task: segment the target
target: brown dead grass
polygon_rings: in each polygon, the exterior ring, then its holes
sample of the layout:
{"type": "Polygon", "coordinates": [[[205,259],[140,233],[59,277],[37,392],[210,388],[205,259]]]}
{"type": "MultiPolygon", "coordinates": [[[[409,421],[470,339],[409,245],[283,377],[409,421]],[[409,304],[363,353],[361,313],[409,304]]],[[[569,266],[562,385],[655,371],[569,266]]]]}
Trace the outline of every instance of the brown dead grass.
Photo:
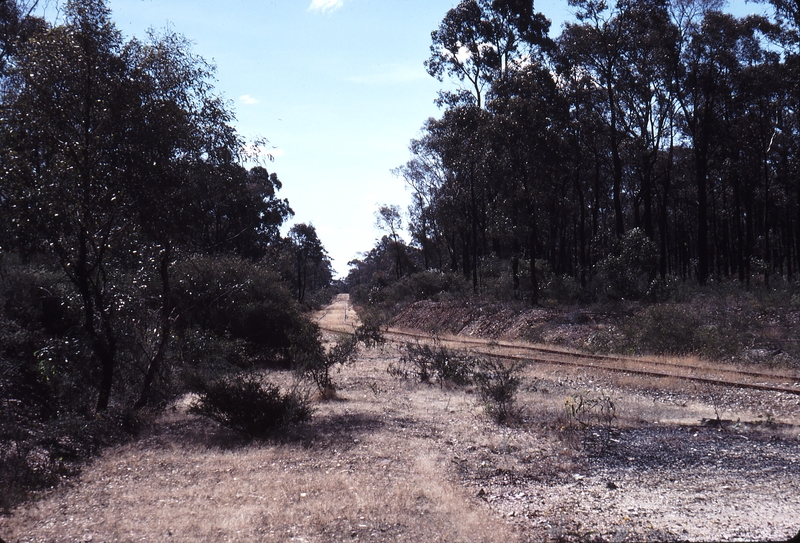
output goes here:
{"type": "MultiPolygon", "coordinates": [[[[150,433],[135,442],[106,451],[74,479],[18,508],[12,516],[0,518],[0,536],[8,542],[115,541],[529,541],[756,540],[789,538],[797,529],[795,496],[800,494],[800,406],[797,396],[719,387],[688,387],[683,379],[655,378],[544,364],[526,366],[519,395],[520,423],[510,427],[497,426],[486,415],[471,387],[430,386],[392,378],[385,368],[400,355],[395,347],[364,352],[356,363],[335,374],[337,399],[317,402],[314,420],[277,442],[248,442],[212,422],[187,414],[188,397],[164,414],[150,433]],[[569,433],[563,404],[569,395],[607,393],[617,402],[617,445],[603,457],[594,457],[580,448],[581,436],[569,433]],[[700,419],[714,417],[714,405],[738,426],[714,429],[700,425],[700,419]]],[[[280,373],[276,378],[289,384],[292,376],[280,373]]],[[[344,312],[328,314],[342,322],[344,312]]]]}
{"type": "Polygon", "coordinates": [[[486,428],[468,397],[453,399],[445,391],[393,382],[378,364],[378,357],[361,361],[360,371],[338,375],[342,382],[338,400],[319,403],[315,420],[281,442],[249,443],[215,424],[186,414],[186,400],[162,417],[153,434],[136,443],[110,450],[84,470],[79,478],[19,508],[11,517],[0,520],[0,532],[7,541],[132,541],[330,541],[357,540],[428,541],[519,541],[515,528],[483,507],[459,482],[447,448],[443,447],[441,412],[468,414],[468,420],[486,428]]]}

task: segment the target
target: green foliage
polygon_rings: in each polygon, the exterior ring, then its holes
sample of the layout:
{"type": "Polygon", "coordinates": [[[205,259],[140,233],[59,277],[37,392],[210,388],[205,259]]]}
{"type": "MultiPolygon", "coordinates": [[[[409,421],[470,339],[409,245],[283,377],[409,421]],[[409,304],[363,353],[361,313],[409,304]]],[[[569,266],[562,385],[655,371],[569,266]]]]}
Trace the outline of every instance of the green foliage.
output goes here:
{"type": "Polygon", "coordinates": [[[672,276],[701,285],[720,280],[740,282],[746,289],[759,282],[770,288],[778,281],[794,282],[800,263],[796,246],[799,186],[792,182],[798,169],[797,63],[798,9],[790,2],[774,0],[775,12],[770,16],[738,17],[701,3],[686,11],[669,2],[572,2],[577,19],[564,26],[555,42],[548,40],[546,19],[527,3],[463,0],[446,12],[431,36],[431,54],[425,65],[431,76],[456,82],[458,90],[440,92],[441,117],[425,121],[421,136],[411,142],[412,159],[396,170],[413,190],[409,229],[427,268],[451,269],[473,279],[474,293],[500,300],[527,298],[533,306],[543,301],[640,300],[664,297],[660,287],[672,276]],[[524,282],[521,261],[546,260],[556,280],[550,283],[537,277],[535,265],[524,282]],[[792,54],[779,55],[767,44],[783,43],[792,54]],[[734,105],[726,98],[740,97],[734,105]]]}
{"type": "Polygon", "coordinates": [[[359,310],[359,317],[361,324],[355,331],[355,336],[367,349],[381,346],[386,342],[385,333],[387,329],[386,320],[383,314],[373,308],[359,310]]]}
{"type": "Polygon", "coordinates": [[[636,352],[656,354],[689,354],[698,347],[697,336],[701,326],[700,316],[692,311],[691,307],[668,304],[662,304],[645,308],[634,317],[635,325],[631,323],[629,327],[630,333],[630,340],[635,346],[636,352]]]}
{"type": "Polygon", "coordinates": [[[97,367],[92,365],[92,350],[82,333],[80,307],[71,283],[49,266],[46,258],[24,262],[10,254],[0,257],[0,489],[0,509],[9,508],[28,496],[29,491],[51,486],[105,446],[123,440],[137,429],[136,417],[122,408],[111,408],[100,415],[92,410],[97,398],[97,389],[90,384],[96,381],[97,367]]]}
{"type": "MultiPolygon", "coordinates": [[[[289,291],[276,274],[265,265],[225,256],[209,256],[197,255],[177,264],[175,272],[174,305],[177,316],[176,329],[180,336],[190,339],[198,332],[205,338],[216,337],[231,346],[231,360],[240,359],[238,366],[266,365],[288,367],[292,365],[293,349],[300,343],[312,345],[318,341],[316,327],[296,306],[289,291]],[[235,355],[235,351],[241,351],[241,355],[235,355]]],[[[202,356],[202,349],[194,349],[195,354],[202,356]]]]}
{"type": "Polygon", "coordinates": [[[293,226],[288,236],[294,263],[294,271],[292,275],[298,302],[303,303],[306,298],[306,294],[312,294],[329,285],[332,278],[331,262],[312,224],[299,223],[293,226]]]}
{"type": "Polygon", "coordinates": [[[364,307],[387,309],[421,300],[444,300],[465,295],[471,291],[468,281],[459,274],[432,270],[410,273],[393,282],[378,281],[358,284],[351,290],[351,297],[354,302],[364,307]]]}
{"type": "MultiPolygon", "coordinates": [[[[0,76],[2,83],[0,130],[0,413],[0,473],[27,473],[21,466],[31,459],[49,455],[84,457],[96,451],[105,436],[116,440],[114,428],[127,426],[129,408],[158,407],[186,388],[181,379],[200,371],[215,374],[235,368],[269,365],[292,366],[294,354],[319,349],[318,329],[298,308],[289,289],[262,259],[281,252],[280,226],[292,213],[287,201],[276,196],[282,185],[276,175],[259,166],[246,170],[244,143],[233,127],[233,113],[212,88],[213,67],[190,51],[190,41],[169,31],[126,42],[114,25],[105,0],[69,0],[57,23],[25,15],[17,2],[4,3],[0,9],[0,76]],[[45,435],[68,437],[47,441],[45,435]]],[[[330,275],[320,277],[317,289],[330,283],[330,275]]],[[[59,463],[44,464],[43,474],[59,463]]]]}
{"type": "Polygon", "coordinates": [[[0,511],[6,511],[29,496],[30,491],[43,489],[58,484],[64,475],[77,471],[83,463],[105,447],[125,440],[138,430],[139,420],[135,414],[111,408],[100,415],[91,415],[81,412],[85,405],[80,395],[69,397],[47,394],[52,390],[63,390],[63,385],[49,383],[46,376],[29,374],[27,369],[8,365],[8,359],[0,360],[0,396],[3,400],[0,404],[0,489],[0,511]]]}
{"type": "Polygon", "coordinates": [[[504,362],[498,359],[488,358],[479,360],[474,376],[481,398],[485,404],[486,412],[497,422],[502,424],[513,421],[519,412],[516,406],[516,394],[521,383],[520,371],[523,364],[516,362],[504,362]]]}
{"type": "Polygon", "coordinates": [[[612,253],[597,265],[599,275],[594,280],[601,285],[602,292],[610,299],[615,300],[629,299],[636,300],[646,298],[651,284],[656,275],[658,267],[657,246],[639,229],[631,229],[617,245],[612,253]]]}
{"type": "Polygon", "coordinates": [[[201,380],[194,383],[199,397],[190,408],[191,412],[208,417],[226,427],[241,433],[251,438],[266,438],[281,432],[292,426],[310,420],[313,411],[308,398],[296,387],[285,392],[277,385],[269,381],[263,375],[252,373],[236,373],[208,381],[201,380]]]}
{"type": "Polygon", "coordinates": [[[0,261],[0,366],[0,393],[1,397],[20,402],[30,417],[37,419],[55,417],[60,410],[88,413],[88,407],[96,397],[96,390],[87,384],[95,381],[96,368],[91,365],[91,349],[82,334],[79,304],[74,300],[75,294],[70,285],[60,274],[50,272],[44,262],[23,264],[16,259],[6,258],[0,261]]]}
{"type": "Polygon", "coordinates": [[[317,387],[320,397],[327,399],[333,398],[336,394],[336,386],[333,381],[332,371],[354,361],[358,353],[359,336],[355,335],[344,335],[326,351],[322,347],[313,349],[306,348],[296,357],[295,370],[299,375],[311,379],[317,387]]]}
{"type": "Polygon", "coordinates": [[[757,316],[754,312],[741,307],[734,311],[726,310],[724,301],[709,301],[704,303],[703,297],[691,302],[678,303],[668,302],[643,306],[622,321],[618,331],[620,335],[613,350],[638,354],[681,355],[695,354],[711,360],[729,359],[733,357],[742,357],[744,351],[749,348],[759,330],[757,316]]]}

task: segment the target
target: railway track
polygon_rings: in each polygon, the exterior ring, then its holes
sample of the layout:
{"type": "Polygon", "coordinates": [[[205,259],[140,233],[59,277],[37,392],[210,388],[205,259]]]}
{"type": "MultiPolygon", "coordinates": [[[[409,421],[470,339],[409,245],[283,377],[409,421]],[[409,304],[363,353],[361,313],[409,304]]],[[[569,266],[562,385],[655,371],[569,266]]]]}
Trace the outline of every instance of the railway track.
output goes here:
{"type": "MultiPolygon", "coordinates": [[[[800,373],[760,371],[724,365],[698,364],[686,359],[669,360],[645,357],[632,357],[588,354],[569,350],[510,341],[458,336],[433,336],[420,331],[391,328],[385,334],[387,339],[396,343],[412,341],[423,343],[438,343],[449,348],[467,350],[476,355],[533,363],[591,368],[599,370],[658,378],[670,378],[717,385],[777,392],[800,395],[800,373]]],[[[342,322],[333,323],[320,321],[320,329],[335,333],[353,333],[352,317],[347,325],[342,322]]]]}

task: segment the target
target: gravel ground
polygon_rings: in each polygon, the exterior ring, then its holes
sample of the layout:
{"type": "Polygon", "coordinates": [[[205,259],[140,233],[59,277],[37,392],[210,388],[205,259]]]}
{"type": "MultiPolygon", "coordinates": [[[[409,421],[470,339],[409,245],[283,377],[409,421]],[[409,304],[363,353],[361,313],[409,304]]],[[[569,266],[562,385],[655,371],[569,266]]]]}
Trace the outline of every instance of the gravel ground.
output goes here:
{"type": "Polygon", "coordinates": [[[403,354],[397,346],[365,352],[356,363],[333,376],[339,388],[339,400],[319,403],[315,419],[287,441],[247,444],[210,422],[186,414],[183,403],[164,414],[150,434],[133,443],[109,450],[70,482],[43,494],[0,520],[0,535],[10,542],[137,541],[343,541],[785,541],[800,531],[800,397],[790,394],[719,387],[546,365],[526,366],[518,401],[521,412],[514,425],[500,426],[487,417],[474,388],[421,384],[393,377],[385,370],[403,354]],[[576,428],[563,409],[567,398],[613,398],[617,417],[606,426],[597,423],[584,430],[576,428]]]}
{"type": "Polygon", "coordinates": [[[765,541],[786,540],[800,528],[797,518],[800,492],[800,448],[797,441],[768,436],[740,435],[711,428],[669,427],[624,430],[617,434],[618,443],[601,456],[578,456],[569,469],[544,477],[527,474],[523,471],[496,468],[464,474],[488,505],[502,515],[518,518],[527,529],[557,540],[642,541],[765,541]]]}

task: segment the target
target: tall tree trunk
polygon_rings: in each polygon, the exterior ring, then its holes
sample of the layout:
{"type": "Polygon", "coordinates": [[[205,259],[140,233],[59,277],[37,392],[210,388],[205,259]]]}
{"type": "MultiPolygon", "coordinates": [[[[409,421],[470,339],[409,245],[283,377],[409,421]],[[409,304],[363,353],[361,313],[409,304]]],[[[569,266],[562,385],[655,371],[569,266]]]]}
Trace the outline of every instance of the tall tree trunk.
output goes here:
{"type": "Polygon", "coordinates": [[[579,252],[578,253],[579,274],[581,289],[585,289],[587,285],[586,271],[588,267],[586,255],[586,210],[584,193],[580,184],[579,170],[576,169],[574,180],[575,190],[578,196],[578,203],[580,207],[580,215],[578,229],[579,252]]]}
{"type": "MultiPolygon", "coordinates": [[[[92,280],[91,276],[93,272],[88,261],[89,244],[86,233],[81,231],[78,236],[78,256],[72,267],[67,258],[63,256],[61,264],[73,283],[77,288],[82,301],[84,317],[83,327],[91,343],[94,358],[99,363],[100,375],[98,386],[98,399],[96,407],[97,411],[104,411],[109,405],[115,367],[116,343],[106,304],[103,288],[92,280]]],[[[103,275],[101,270],[98,274],[103,275]]]]}
{"type": "Polygon", "coordinates": [[[707,161],[707,150],[702,148],[708,145],[701,142],[698,148],[695,149],[696,162],[696,182],[698,209],[698,222],[697,229],[698,237],[697,242],[698,264],[697,275],[698,281],[702,286],[706,283],[709,276],[708,231],[707,161]]]}
{"type": "Polygon", "coordinates": [[[512,239],[512,256],[511,260],[512,270],[513,294],[515,300],[518,299],[520,286],[519,269],[519,250],[520,252],[519,242],[516,235],[512,239]]]}
{"type": "Polygon", "coordinates": [[[668,201],[671,184],[671,178],[674,147],[671,135],[667,166],[662,186],[663,188],[659,220],[660,240],[660,252],[659,269],[662,281],[666,280],[666,276],[668,272],[668,246],[669,236],[668,227],[669,227],[668,216],[669,210],[668,201]]]}
{"type": "Polygon", "coordinates": [[[534,211],[529,218],[529,229],[528,250],[530,257],[531,291],[531,297],[530,295],[531,304],[535,306],[538,305],[539,299],[539,287],[536,269],[536,262],[537,252],[536,248],[537,244],[537,237],[536,216],[534,211]]]}
{"type": "Polygon", "coordinates": [[[477,199],[475,191],[475,179],[474,164],[471,165],[470,181],[471,215],[471,235],[472,257],[471,266],[473,285],[473,293],[478,294],[478,234],[477,199]]]}
{"type": "Polygon", "coordinates": [[[161,296],[161,306],[159,322],[160,338],[156,352],[152,357],[145,378],[140,396],[134,405],[134,409],[140,409],[148,404],[150,397],[153,383],[160,372],[165,358],[171,332],[171,290],[169,269],[171,257],[171,247],[168,242],[163,245],[159,270],[162,289],[161,296]]]}
{"type": "Polygon", "coordinates": [[[609,78],[608,89],[610,113],[611,117],[610,133],[613,170],[613,203],[615,214],[615,233],[618,240],[624,236],[624,220],[621,200],[622,168],[622,162],[619,151],[619,137],[616,118],[617,112],[615,105],[614,91],[609,78]]]}

